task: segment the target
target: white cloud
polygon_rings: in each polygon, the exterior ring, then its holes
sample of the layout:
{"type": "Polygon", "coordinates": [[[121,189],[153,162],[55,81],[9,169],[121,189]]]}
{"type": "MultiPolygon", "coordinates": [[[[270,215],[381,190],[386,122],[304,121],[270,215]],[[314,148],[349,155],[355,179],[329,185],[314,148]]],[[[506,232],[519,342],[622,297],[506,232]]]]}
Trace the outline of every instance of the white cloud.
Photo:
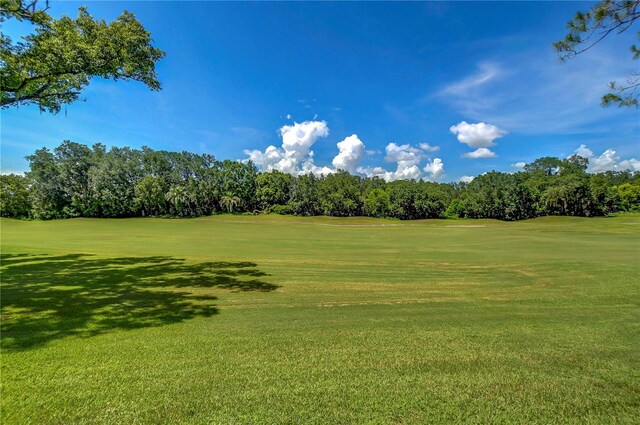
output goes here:
{"type": "Polygon", "coordinates": [[[486,84],[501,74],[502,72],[497,64],[489,63],[485,62],[478,65],[479,71],[460,81],[450,84],[442,89],[439,94],[448,96],[453,95],[462,95],[466,94],[470,91],[480,87],[486,84]]]}
{"type": "Polygon", "coordinates": [[[365,146],[355,133],[337,144],[339,151],[338,155],[333,159],[332,163],[335,168],[345,170],[351,173],[355,172],[365,155],[365,146]]]}
{"type": "Polygon", "coordinates": [[[8,175],[15,174],[20,176],[24,176],[26,172],[22,171],[14,170],[8,169],[10,170],[4,169],[2,170],[0,170],[0,175],[8,175]]]}
{"type": "Polygon", "coordinates": [[[290,156],[300,160],[307,155],[311,147],[319,138],[328,136],[329,130],[325,121],[306,121],[302,123],[294,123],[294,125],[286,125],[280,128],[280,133],[283,139],[282,148],[284,149],[286,156],[290,156]]]}
{"type": "Polygon", "coordinates": [[[507,134],[508,132],[493,125],[482,122],[472,124],[462,121],[450,127],[450,131],[456,136],[460,143],[463,143],[476,150],[472,152],[465,153],[462,157],[469,158],[487,158],[494,157],[497,155],[488,148],[496,145],[495,140],[507,134]]]}
{"type": "Polygon", "coordinates": [[[474,176],[470,176],[464,175],[458,179],[459,182],[468,183],[469,183],[474,180],[475,177],[474,176]]]}
{"type": "Polygon", "coordinates": [[[306,174],[311,173],[316,176],[327,175],[335,172],[336,170],[330,168],[326,166],[316,166],[312,157],[311,157],[302,164],[302,168],[298,174],[306,174]]]}
{"type": "Polygon", "coordinates": [[[630,170],[638,172],[640,172],[640,160],[633,158],[631,159],[621,161],[618,165],[619,169],[626,170],[630,170]]]}
{"type": "Polygon", "coordinates": [[[597,156],[586,145],[582,144],[575,150],[575,153],[590,160],[587,170],[592,173],[598,173],[608,171],[617,171],[630,170],[640,172],[640,159],[632,158],[621,161],[615,150],[611,149],[605,150],[601,155],[597,156]]]}
{"type": "Polygon", "coordinates": [[[402,145],[398,145],[392,142],[387,145],[385,149],[386,155],[384,159],[388,162],[396,162],[396,171],[387,171],[381,167],[367,168],[359,168],[357,171],[370,177],[376,176],[380,177],[387,181],[391,181],[403,179],[414,179],[416,180],[421,178],[421,172],[418,165],[424,156],[423,151],[408,144],[402,145]]]}
{"type": "Polygon", "coordinates": [[[296,123],[281,127],[279,131],[282,137],[282,144],[281,149],[271,145],[263,152],[256,150],[245,150],[244,153],[257,165],[266,171],[277,170],[295,175],[300,172],[299,166],[307,157],[311,158],[313,155],[310,149],[313,144],[320,138],[328,136],[329,130],[325,121],[306,121],[302,123],[296,123]]]}
{"type": "Polygon", "coordinates": [[[419,145],[420,149],[421,149],[427,152],[435,152],[439,150],[441,148],[438,146],[431,146],[430,144],[426,143],[420,143],[419,145]]]}
{"type": "Polygon", "coordinates": [[[523,169],[525,167],[526,163],[524,162],[517,162],[513,164],[511,164],[511,167],[518,169],[523,169]]]}
{"type": "Polygon", "coordinates": [[[420,144],[420,148],[407,144],[399,145],[392,142],[385,147],[385,161],[395,164],[395,170],[389,171],[381,167],[359,167],[366,155],[380,154],[380,151],[367,151],[364,143],[354,134],[337,143],[338,153],[333,159],[332,163],[333,167],[316,165],[314,161],[314,152],[310,149],[318,139],[328,136],[329,132],[326,122],[322,121],[307,121],[284,126],[279,129],[282,139],[282,147],[268,146],[264,152],[259,150],[245,150],[244,152],[261,170],[268,171],[277,170],[295,175],[311,173],[318,176],[334,173],[339,169],[354,173],[360,173],[370,177],[376,176],[388,181],[404,179],[409,180],[418,180],[424,177],[430,180],[438,180],[444,176],[444,164],[441,158],[435,158],[427,163],[421,171],[419,164],[422,160],[428,157],[426,152],[435,152],[439,147],[424,143],[420,144]]]}
{"type": "Polygon", "coordinates": [[[494,140],[507,134],[507,131],[501,129],[493,125],[482,122],[470,124],[465,121],[461,121],[460,123],[450,127],[450,131],[457,136],[459,142],[466,144],[470,147],[475,148],[487,148],[495,145],[494,140]]]}
{"type": "Polygon", "coordinates": [[[429,179],[432,180],[438,180],[443,176],[444,172],[444,164],[440,158],[434,158],[434,160],[427,163],[423,170],[430,174],[429,179]]]}
{"type": "Polygon", "coordinates": [[[575,150],[576,154],[585,158],[591,158],[594,156],[593,151],[589,149],[586,145],[582,144],[575,150]]]}
{"type": "Polygon", "coordinates": [[[287,119],[291,119],[292,118],[291,114],[287,114],[286,117],[287,119]]]}
{"type": "Polygon", "coordinates": [[[385,151],[386,152],[385,161],[401,163],[406,166],[417,165],[422,158],[422,152],[418,149],[408,144],[401,145],[391,142],[386,146],[385,151]]]}
{"type": "Polygon", "coordinates": [[[465,153],[462,156],[466,158],[476,159],[483,158],[490,158],[498,156],[494,152],[487,148],[479,148],[474,151],[465,153]]]}

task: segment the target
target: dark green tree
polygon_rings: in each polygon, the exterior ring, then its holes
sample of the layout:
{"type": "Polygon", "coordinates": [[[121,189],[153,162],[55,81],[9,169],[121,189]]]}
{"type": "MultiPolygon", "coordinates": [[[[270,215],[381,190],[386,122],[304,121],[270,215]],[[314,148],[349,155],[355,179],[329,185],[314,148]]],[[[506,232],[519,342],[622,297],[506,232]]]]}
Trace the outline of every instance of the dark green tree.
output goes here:
{"type": "Polygon", "coordinates": [[[318,180],[318,191],[320,207],[324,215],[344,217],[362,215],[363,200],[362,199],[362,190],[359,177],[352,175],[345,171],[339,171],[318,180]]]}
{"type": "MultiPolygon", "coordinates": [[[[275,170],[270,172],[262,173],[257,177],[257,199],[259,207],[264,211],[270,211],[275,206],[284,206],[290,201],[290,191],[293,181],[293,177],[289,174],[275,170]]],[[[279,211],[283,208],[277,208],[279,211]]]]}
{"type": "Polygon", "coordinates": [[[24,176],[13,174],[8,175],[0,175],[0,216],[4,217],[19,218],[27,218],[30,216],[31,206],[29,198],[29,180],[24,176]]]}
{"type": "Polygon", "coordinates": [[[112,147],[95,167],[91,168],[89,172],[89,186],[97,206],[93,212],[94,216],[107,217],[127,217],[135,215],[137,210],[135,187],[139,180],[144,176],[140,151],[129,148],[112,147]]]}
{"type": "Polygon", "coordinates": [[[391,205],[389,191],[381,188],[374,188],[367,193],[364,199],[364,212],[367,216],[383,218],[389,216],[391,209],[391,205]]]}
{"type": "Polygon", "coordinates": [[[292,212],[297,215],[312,216],[321,214],[318,189],[318,179],[311,173],[299,176],[294,179],[291,189],[290,202],[292,212]]]}
{"type": "Polygon", "coordinates": [[[444,213],[454,196],[454,191],[452,185],[446,185],[430,182],[422,181],[417,183],[414,199],[416,218],[437,218],[444,217],[444,213]]]}
{"type": "Polygon", "coordinates": [[[26,157],[29,163],[30,171],[26,173],[27,177],[32,184],[32,188],[30,191],[30,200],[32,207],[32,214],[35,218],[42,219],[51,219],[63,217],[63,210],[69,205],[70,201],[68,194],[64,189],[54,154],[47,148],[38,149],[33,154],[26,157]]]}
{"type": "Polygon", "coordinates": [[[245,211],[253,211],[257,205],[256,196],[257,180],[258,172],[256,167],[252,162],[244,163],[236,161],[224,160],[221,164],[219,169],[221,190],[220,191],[223,196],[238,197],[243,201],[235,206],[245,211]]]}
{"type": "Polygon", "coordinates": [[[416,181],[400,180],[389,183],[388,187],[390,194],[390,215],[392,217],[404,220],[414,219],[418,218],[415,202],[417,187],[416,181]]]}
{"type": "Polygon", "coordinates": [[[93,150],[84,145],[66,140],[53,150],[55,163],[58,170],[60,182],[60,186],[63,190],[65,199],[67,203],[63,211],[64,216],[71,217],[91,215],[93,208],[93,199],[91,189],[89,185],[89,170],[94,166],[99,163],[105,153],[105,149],[104,145],[98,144],[94,145],[93,150]]]}
{"type": "Polygon", "coordinates": [[[135,202],[136,206],[141,212],[142,216],[153,215],[157,215],[162,214],[166,211],[165,207],[166,203],[165,197],[166,189],[165,181],[160,177],[147,175],[138,181],[135,185],[134,191],[135,193],[135,202]]]}

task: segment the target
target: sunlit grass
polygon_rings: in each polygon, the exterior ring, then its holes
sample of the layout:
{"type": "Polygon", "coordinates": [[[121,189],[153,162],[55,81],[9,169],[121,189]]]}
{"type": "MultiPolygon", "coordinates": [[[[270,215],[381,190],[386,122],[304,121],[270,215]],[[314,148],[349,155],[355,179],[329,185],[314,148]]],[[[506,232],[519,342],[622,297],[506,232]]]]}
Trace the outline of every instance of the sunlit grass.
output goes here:
{"type": "Polygon", "coordinates": [[[258,216],[223,216],[185,220],[136,219],[116,220],[75,219],[46,222],[2,221],[2,423],[449,423],[453,422],[636,423],[640,404],[640,217],[627,215],[611,219],[546,218],[516,223],[490,221],[416,221],[258,216]]]}

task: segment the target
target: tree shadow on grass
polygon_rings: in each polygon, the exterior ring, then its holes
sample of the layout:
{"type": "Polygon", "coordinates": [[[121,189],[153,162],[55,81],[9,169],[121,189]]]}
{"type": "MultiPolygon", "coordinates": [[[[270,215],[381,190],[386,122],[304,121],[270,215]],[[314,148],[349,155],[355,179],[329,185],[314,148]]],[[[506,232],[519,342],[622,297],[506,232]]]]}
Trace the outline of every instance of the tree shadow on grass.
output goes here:
{"type": "Polygon", "coordinates": [[[193,290],[199,288],[222,288],[237,291],[272,291],[279,287],[259,279],[266,276],[253,262],[214,262],[188,263],[182,259],[158,256],[151,257],[95,258],[90,255],[77,254],[57,256],[18,254],[0,255],[1,289],[1,341],[3,349],[17,351],[30,349],[67,336],[89,337],[117,329],[133,329],[171,324],[197,317],[208,317],[219,313],[213,302],[218,298],[208,295],[194,295],[193,290]]]}

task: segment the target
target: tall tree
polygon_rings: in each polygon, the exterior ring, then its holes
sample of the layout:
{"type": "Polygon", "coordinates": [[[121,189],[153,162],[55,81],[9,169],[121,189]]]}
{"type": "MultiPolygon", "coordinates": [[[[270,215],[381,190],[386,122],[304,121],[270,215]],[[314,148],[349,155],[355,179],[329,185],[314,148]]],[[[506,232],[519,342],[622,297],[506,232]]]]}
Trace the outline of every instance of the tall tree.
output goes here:
{"type": "Polygon", "coordinates": [[[112,147],[104,156],[98,164],[89,170],[89,185],[96,203],[96,207],[93,211],[94,215],[106,217],[127,217],[135,214],[137,210],[135,189],[136,185],[143,175],[141,152],[127,147],[125,148],[112,147]]]}
{"type": "Polygon", "coordinates": [[[164,213],[165,209],[165,181],[160,177],[156,177],[148,175],[137,181],[134,189],[135,193],[135,201],[143,216],[150,215],[155,215],[164,213]]]}
{"type": "MultiPolygon", "coordinates": [[[[595,4],[588,12],[577,12],[573,19],[567,23],[567,27],[569,31],[563,40],[553,43],[554,48],[562,60],[570,59],[590,49],[610,34],[620,34],[631,28],[640,16],[640,0],[603,0],[595,4]]],[[[618,83],[613,80],[610,84],[610,92],[602,97],[602,106],[616,105],[621,106],[638,106],[638,102],[640,82],[640,72],[634,71],[629,76],[625,83],[618,83]]],[[[635,44],[630,47],[633,60],[637,60],[640,56],[640,50],[635,44]]],[[[640,40],[640,31],[637,36],[640,40]]]]}
{"type": "Polygon", "coordinates": [[[69,204],[68,194],[64,190],[60,176],[60,172],[56,164],[55,157],[53,153],[47,148],[38,149],[33,154],[26,157],[29,163],[30,171],[26,173],[28,179],[32,182],[33,186],[30,192],[30,198],[33,216],[40,219],[50,219],[63,217],[63,211],[69,204]]]}
{"type": "Polygon", "coordinates": [[[367,193],[364,199],[364,211],[367,216],[383,218],[389,216],[390,210],[391,209],[389,191],[381,188],[374,188],[367,193]]]}
{"type": "Polygon", "coordinates": [[[23,218],[29,217],[31,208],[29,197],[29,188],[28,179],[24,176],[13,174],[7,175],[0,175],[0,216],[4,217],[23,218]]]}
{"type": "Polygon", "coordinates": [[[290,199],[290,203],[293,213],[299,215],[312,216],[321,214],[318,189],[318,180],[313,174],[309,173],[309,174],[299,176],[294,179],[291,189],[290,199]]]}
{"type": "Polygon", "coordinates": [[[69,203],[65,212],[65,216],[73,216],[90,215],[89,211],[92,209],[92,194],[89,185],[89,171],[102,157],[105,153],[105,146],[101,144],[94,145],[93,150],[84,145],[65,140],[62,144],[54,149],[54,157],[59,173],[60,185],[69,203]]]}
{"type": "Polygon", "coordinates": [[[94,76],[116,80],[135,80],[143,83],[152,90],[159,90],[160,86],[154,66],[166,53],[153,46],[151,35],[135,17],[132,13],[125,11],[113,22],[109,23],[92,17],[84,6],[79,9],[77,18],[64,16],[59,19],[52,18],[47,12],[49,2],[17,0],[0,0],[0,24],[9,18],[30,22],[35,28],[36,33],[23,37],[23,41],[15,43],[5,34],[0,35],[0,106],[5,107],[34,104],[41,110],[56,113],[60,111],[62,105],[75,101],[94,76]]]}
{"type": "Polygon", "coordinates": [[[191,208],[191,204],[193,200],[193,196],[192,195],[186,186],[180,185],[172,186],[166,194],[165,196],[167,201],[169,201],[173,206],[174,210],[174,214],[180,216],[187,216],[192,214],[191,208]]]}
{"type": "Polygon", "coordinates": [[[292,184],[293,178],[290,174],[281,172],[276,170],[272,170],[274,171],[262,173],[258,176],[256,181],[257,187],[257,199],[259,207],[265,211],[269,211],[271,206],[272,207],[277,205],[282,206],[287,204],[289,200],[290,189],[292,184]]]}

